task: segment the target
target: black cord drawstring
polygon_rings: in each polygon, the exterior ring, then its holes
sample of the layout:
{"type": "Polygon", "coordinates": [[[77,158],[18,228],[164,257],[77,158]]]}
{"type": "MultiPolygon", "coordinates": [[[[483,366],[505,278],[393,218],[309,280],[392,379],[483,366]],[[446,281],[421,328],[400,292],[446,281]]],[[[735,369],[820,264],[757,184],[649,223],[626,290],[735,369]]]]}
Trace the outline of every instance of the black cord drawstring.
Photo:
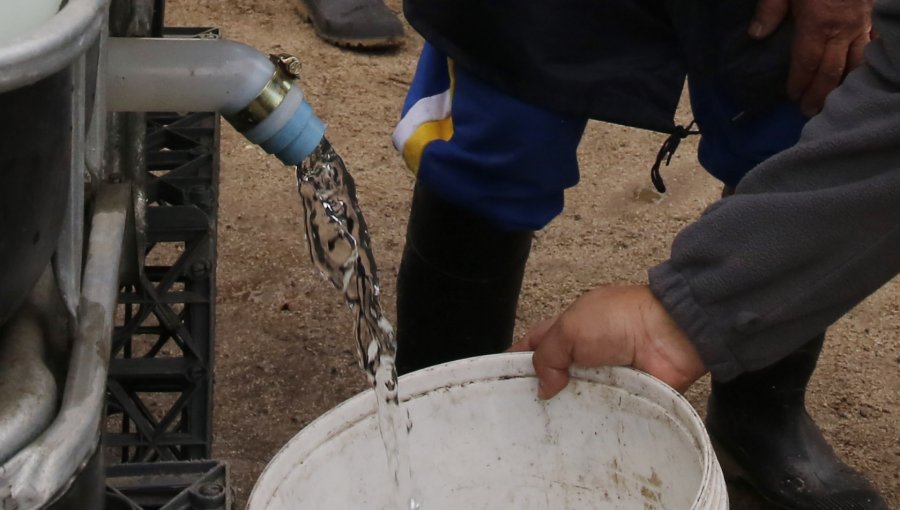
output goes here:
{"type": "Polygon", "coordinates": [[[662,193],[666,193],[666,188],[659,170],[664,159],[667,167],[668,166],[681,141],[691,135],[695,135],[700,133],[700,129],[693,129],[696,125],[696,121],[694,120],[687,126],[675,126],[675,130],[664,142],[659,150],[654,164],[651,169],[651,181],[658,192],[662,193]]]}

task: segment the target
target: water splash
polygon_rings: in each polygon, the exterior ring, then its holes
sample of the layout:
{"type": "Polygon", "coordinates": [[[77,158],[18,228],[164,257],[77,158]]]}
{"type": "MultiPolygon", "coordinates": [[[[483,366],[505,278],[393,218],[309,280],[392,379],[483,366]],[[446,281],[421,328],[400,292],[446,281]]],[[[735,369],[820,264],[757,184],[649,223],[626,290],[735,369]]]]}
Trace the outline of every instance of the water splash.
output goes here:
{"type": "Polygon", "coordinates": [[[366,224],[357,200],[355,184],[343,161],[324,138],[317,148],[297,169],[298,186],[304,210],[306,237],[313,262],[331,284],[341,291],[347,304],[356,314],[354,331],[357,342],[358,359],[375,391],[380,432],[385,445],[389,468],[393,475],[400,499],[397,508],[419,510],[421,498],[417,495],[411,478],[408,449],[409,416],[402,417],[398,399],[397,375],[395,366],[396,344],[392,326],[385,317],[380,304],[377,271],[366,224]]]}

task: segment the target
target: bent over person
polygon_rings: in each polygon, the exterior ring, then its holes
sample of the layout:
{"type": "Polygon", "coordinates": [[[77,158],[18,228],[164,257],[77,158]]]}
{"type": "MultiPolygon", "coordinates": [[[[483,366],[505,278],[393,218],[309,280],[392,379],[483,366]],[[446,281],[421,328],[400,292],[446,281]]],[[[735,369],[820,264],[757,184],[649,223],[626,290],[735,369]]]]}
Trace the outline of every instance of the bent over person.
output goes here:
{"type": "Polygon", "coordinates": [[[828,99],[823,112],[809,123],[797,145],[760,165],[741,182],[734,195],[710,206],[701,218],[678,234],[669,259],[649,271],[649,286],[598,288],[582,296],[563,313],[534,327],[513,350],[536,350],[534,360],[543,398],[551,397],[567,383],[569,366],[629,365],[644,370],[682,391],[708,370],[719,380],[768,382],[769,386],[749,398],[750,406],[728,403],[734,392],[716,393],[710,405],[732,407],[733,415],[714,411],[715,421],[710,422],[712,435],[729,437],[758,421],[799,423],[788,434],[756,437],[756,441],[727,445],[725,453],[743,462],[765,459],[786,448],[796,452],[787,477],[771,482],[784,484],[779,503],[788,508],[806,508],[787,499],[796,493],[825,494],[817,508],[852,509],[887,509],[885,502],[863,481],[835,457],[804,409],[802,387],[810,369],[801,360],[812,360],[820,345],[808,346],[798,340],[824,329],[900,272],[900,4],[900,0],[881,0],[876,6],[876,27],[882,36],[867,49],[867,64],[856,72],[828,99]],[[785,394],[792,404],[781,406],[773,393],[785,394]],[[789,380],[776,376],[790,366],[795,374],[789,380]]]}
{"type": "MultiPolygon", "coordinates": [[[[398,282],[398,370],[403,373],[454,359],[503,351],[511,342],[518,296],[534,230],[545,227],[562,209],[564,190],[578,183],[576,151],[588,118],[664,132],[672,135],[659,156],[663,159],[691,129],[674,126],[673,116],[687,75],[692,109],[701,134],[699,158],[704,168],[731,188],[753,167],[796,142],[808,116],[817,112],[826,94],[837,85],[847,69],[859,63],[870,32],[870,0],[732,0],[564,0],[405,0],[405,17],[427,39],[393,141],[417,179],[398,282]]],[[[793,340],[802,346],[763,376],[753,373],[714,382],[708,423],[715,440],[740,454],[742,471],[764,497],[787,508],[871,508],[853,502],[871,500],[872,489],[863,478],[839,462],[816,429],[788,412],[738,428],[711,426],[730,415],[759,413],[763,409],[802,409],[806,383],[815,366],[823,336],[819,330],[793,340]],[[791,478],[800,449],[790,438],[761,453],[753,450],[763,438],[789,438],[818,433],[820,461],[842,469],[825,471],[803,470],[801,479],[791,478]],[[770,390],[790,386],[791,392],[770,390]]]]}

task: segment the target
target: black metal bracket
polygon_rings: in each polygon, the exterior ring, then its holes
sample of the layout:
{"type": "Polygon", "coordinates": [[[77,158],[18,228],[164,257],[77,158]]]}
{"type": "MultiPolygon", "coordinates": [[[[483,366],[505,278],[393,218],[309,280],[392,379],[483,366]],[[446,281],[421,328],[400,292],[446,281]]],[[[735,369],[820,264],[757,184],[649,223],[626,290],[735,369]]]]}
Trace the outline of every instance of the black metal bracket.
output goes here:
{"type": "Polygon", "coordinates": [[[106,510],[227,510],[231,508],[233,497],[229,489],[227,464],[214,461],[202,461],[200,462],[163,462],[144,464],[122,464],[107,468],[106,510]]]}
{"type": "Polygon", "coordinates": [[[212,113],[172,114],[148,113],[145,144],[147,173],[144,184],[145,224],[138,260],[139,274],[121,290],[108,383],[108,414],[105,447],[118,450],[117,462],[148,462],[209,458],[211,452],[213,351],[215,311],[216,229],[219,127],[218,115],[212,113]]]}

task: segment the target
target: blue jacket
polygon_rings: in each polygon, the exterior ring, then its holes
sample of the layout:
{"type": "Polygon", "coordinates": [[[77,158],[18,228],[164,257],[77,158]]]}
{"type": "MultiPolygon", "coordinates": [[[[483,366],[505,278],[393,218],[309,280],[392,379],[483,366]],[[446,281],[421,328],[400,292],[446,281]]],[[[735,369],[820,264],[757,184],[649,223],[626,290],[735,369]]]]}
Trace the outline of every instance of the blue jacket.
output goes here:
{"type": "Polygon", "coordinates": [[[674,131],[673,115],[680,99],[686,74],[696,80],[711,80],[725,89],[751,113],[783,99],[789,54],[791,27],[787,22],[775,35],[761,42],[752,40],[747,33],[757,0],[404,0],[404,13],[411,24],[425,39],[475,75],[514,96],[562,114],[585,117],[663,132],[674,131]]]}

